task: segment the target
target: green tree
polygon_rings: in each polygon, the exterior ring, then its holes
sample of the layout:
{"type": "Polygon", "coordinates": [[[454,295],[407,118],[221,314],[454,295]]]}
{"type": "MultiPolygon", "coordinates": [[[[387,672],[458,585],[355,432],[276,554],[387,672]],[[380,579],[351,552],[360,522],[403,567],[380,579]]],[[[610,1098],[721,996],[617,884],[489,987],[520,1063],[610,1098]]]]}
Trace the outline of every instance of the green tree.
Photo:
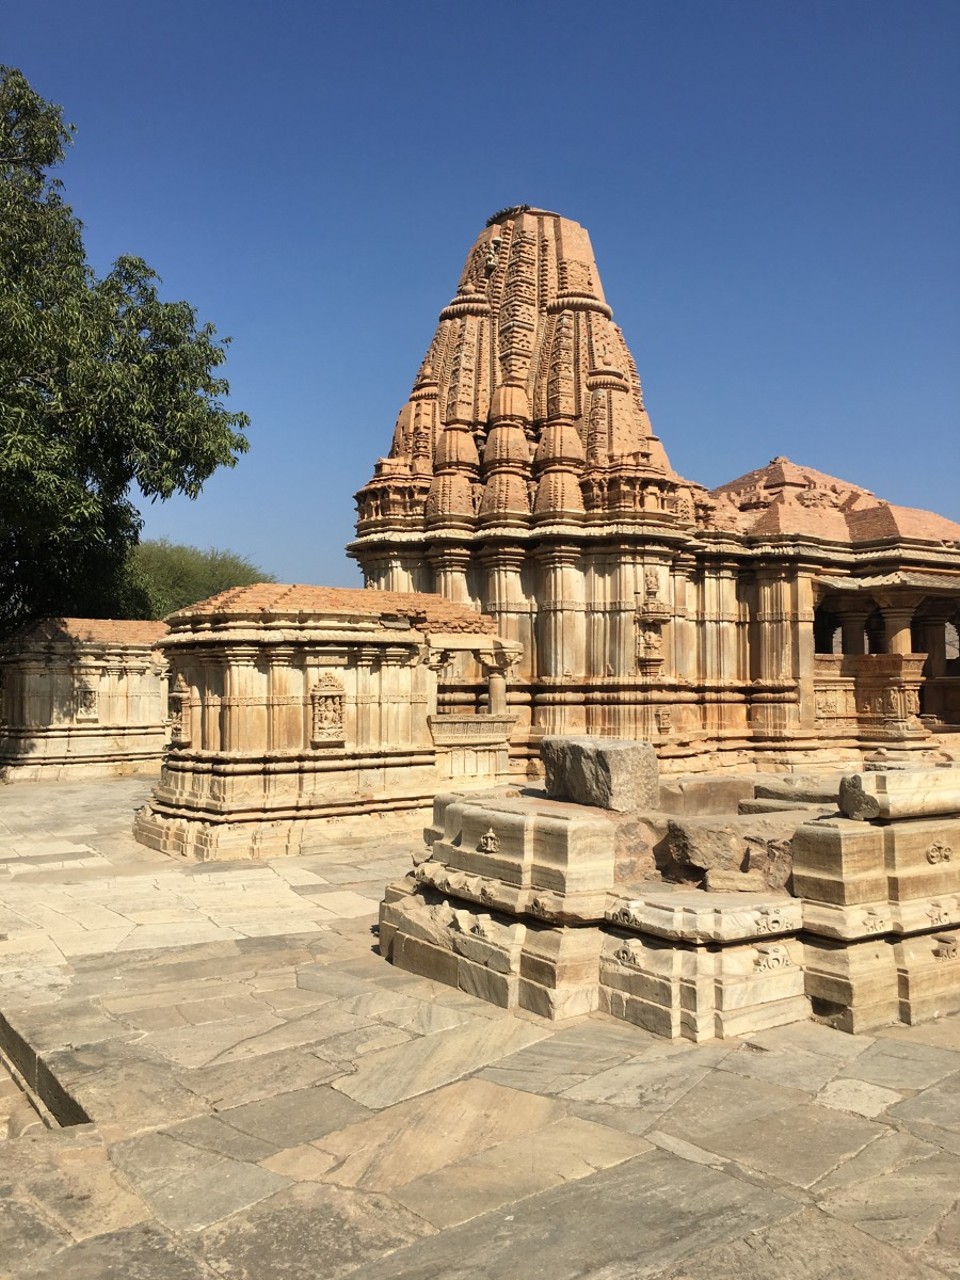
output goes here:
{"type": "Polygon", "coordinates": [[[274,576],[261,570],[247,558],[228,551],[212,548],[204,550],[191,546],[175,544],[166,539],[142,541],[132,552],[130,558],[130,580],[145,593],[149,603],[147,616],[159,619],[176,610],[219,593],[232,587],[275,581],[274,576]]]}
{"type": "Polygon", "coordinates": [[[135,484],[148,499],[166,499],[177,491],[195,498],[211,473],[246,450],[247,415],[227,411],[228,383],[214,372],[224,361],[226,340],[217,340],[212,324],[200,325],[190,304],[159,300],[156,274],[138,257],[119,257],[109,274],[99,279],[86,260],[80,222],[62,198],[61,185],[48,171],[62,161],[74,130],[63,122],[61,109],[36,95],[20,71],[0,66],[0,636],[29,618],[47,615],[128,616],[144,612],[143,594],[127,572],[128,553],[138,538],[141,520],[129,494],[135,484]]]}

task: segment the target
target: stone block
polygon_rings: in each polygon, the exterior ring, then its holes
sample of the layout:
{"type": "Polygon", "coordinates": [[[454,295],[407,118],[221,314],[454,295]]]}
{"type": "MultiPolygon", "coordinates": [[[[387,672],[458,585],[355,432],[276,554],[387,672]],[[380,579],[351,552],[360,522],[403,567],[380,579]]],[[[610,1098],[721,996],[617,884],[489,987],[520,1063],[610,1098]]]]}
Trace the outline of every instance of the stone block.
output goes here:
{"type": "Polygon", "coordinates": [[[821,775],[784,775],[780,777],[766,778],[756,784],[754,794],[757,799],[768,799],[780,802],[799,804],[811,804],[836,809],[838,793],[842,776],[839,772],[821,775]]]}
{"type": "Polygon", "coordinates": [[[652,743],[612,738],[547,736],[541,740],[540,751],[546,772],[546,790],[551,798],[620,811],[657,809],[659,805],[659,788],[657,756],[652,743]]]}
{"type": "Polygon", "coordinates": [[[960,816],[949,819],[939,818],[895,822],[882,829],[884,853],[888,879],[888,897],[895,902],[931,898],[948,894],[960,893],[960,816]]]}
{"type": "Polygon", "coordinates": [[[671,878],[701,881],[707,873],[737,873],[759,869],[764,884],[781,889],[788,881],[792,865],[789,842],[804,815],[786,812],[766,815],[715,817],[670,818],[663,847],[662,870],[671,878]]]}
{"type": "Polygon", "coordinates": [[[429,859],[417,868],[417,878],[440,891],[502,911],[573,923],[602,919],[606,893],[615,875],[615,824],[602,813],[531,797],[511,797],[500,793],[482,797],[445,796],[435,805],[434,828],[442,828],[442,835],[432,841],[429,859]]]}
{"type": "Polygon", "coordinates": [[[792,843],[794,893],[806,900],[844,904],[864,904],[885,901],[887,892],[882,834],[874,828],[845,819],[829,819],[801,825],[795,832],[792,843]]]}
{"type": "Polygon", "coordinates": [[[685,1038],[697,1042],[743,1034],[807,1018],[810,1008],[804,992],[801,944],[794,938],[781,938],[753,945],[737,945],[720,948],[684,948],[648,938],[627,938],[614,933],[604,944],[600,965],[601,1007],[607,1012],[670,1038],[685,1038]]]}
{"type": "Polygon", "coordinates": [[[960,929],[955,928],[901,939],[892,945],[897,971],[900,1017],[903,1022],[913,1024],[960,1010],[960,929]]]}
{"type": "Polygon", "coordinates": [[[839,792],[839,806],[845,816],[858,821],[889,821],[899,818],[960,814],[960,768],[875,771],[842,778],[839,792]]]}
{"type": "Polygon", "coordinates": [[[732,813],[736,811],[740,802],[749,799],[755,795],[756,775],[733,773],[725,775],[687,776],[661,778],[659,790],[659,808],[667,814],[680,816],[702,816],[732,813]]]}
{"type": "Polygon", "coordinates": [[[806,991],[815,1017],[840,1030],[856,1033],[874,1030],[897,1021],[899,1016],[896,969],[893,948],[885,938],[847,944],[824,939],[805,940],[803,959],[806,991]]]}

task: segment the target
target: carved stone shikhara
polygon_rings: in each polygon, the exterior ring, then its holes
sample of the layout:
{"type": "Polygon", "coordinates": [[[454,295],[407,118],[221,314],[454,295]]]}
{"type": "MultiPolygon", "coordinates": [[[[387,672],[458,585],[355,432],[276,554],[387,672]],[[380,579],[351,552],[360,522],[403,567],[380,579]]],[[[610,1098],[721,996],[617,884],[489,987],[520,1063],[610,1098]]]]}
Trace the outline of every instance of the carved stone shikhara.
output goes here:
{"type": "Polygon", "coordinates": [[[12,638],[0,653],[0,779],[6,782],[69,779],[157,771],[167,736],[167,672],[159,646],[167,626],[162,622],[64,618],[40,621],[12,638]]]}
{"type": "MultiPolygon", "coordinates": [[[[523,660],[510,678],[517,718],[510,751],[518,769],[534,759],[541,734],[581,734],[655,740],[664,773],[706,767],[803,765],[811,751],[855,762],[865,748],[923,749],[933,720],[960,725],[960,668],[944,649],[945,628],[957,622],[960,593],[960,525],[929,513],[893,506],[858,486],[780,457],[710,492],[674,472],[647,413],[635,363],[606,301],[586,229],[555,213],[521,204],[495,213],[473,246],[395,427],[389,452],[357,495],[357,537],[349,549],[375,589],[432,591],[490,612],[503,636],[522,645],[523,660]]],[[[467,700],[463,668],[441,677],[440,697],[467,700]]]]}

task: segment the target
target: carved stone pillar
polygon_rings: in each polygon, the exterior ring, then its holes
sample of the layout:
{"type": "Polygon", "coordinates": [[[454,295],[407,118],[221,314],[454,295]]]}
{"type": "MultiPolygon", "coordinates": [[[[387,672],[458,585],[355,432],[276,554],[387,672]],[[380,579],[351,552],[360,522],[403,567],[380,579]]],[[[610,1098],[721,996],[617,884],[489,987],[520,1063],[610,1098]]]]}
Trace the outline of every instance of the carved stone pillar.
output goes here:
{"type": "Polygon", "coordinates": [[[802,723],[812,729],[815,723],[813,608],[813,587],[811,579],[795,566],[756,569],[759,658],[758,683],[769,687],[756,690],[753,697],[751,715],[753,726],[763,736],[786,737],[802,723]],[[796,681],[797,693],[789,687],[796,681]]]}
{"type": "Polygon", "coordinates": [[[868,604],[857,601],[840,601],[835,608],[840,617],[842,653],[846,656],[862,656],[866,651],[865,622],[874,608],[872,601],[868,604]]]}
{"type": "Polygon", "coordinates": [[[583,676],[585,661],[585,612],[584,585],[579,548],[571,545],[555,545],[540,549],[537,554],[541,561],[543,589],[538,607],[543,621],[540,639],[540,668],[543,674],[555,677],[583,676]]]}
{"type": "MultiPolygon", "coordinates": [[[[302,748],[302,714],[299,702],[292,689],[294,673],[293,669],[298,651],[294,645],[277,645],[270,647],[267,653],[268,664],[267,715],[267,750],[273,752],[299,752],[302,748]]],[[[297,684],[301,675],[297,672],[297,684]]]]}
{"type": "Polygon", "coordinates": [[[607,562],[610,571],[603,577],[606,590],[602,606],[606,621],[605,631],[606,648],[602,673],[623,677],[634,675],[636,671],[637,633],[635,616],[637,584],[641,576],[640,556],[636,548],[620,545],[607,562]]]}
{"type": "Polygon", "coordinates": [[[536,554],[541,566],[542,589],[539,594],[538,669],[540,677],[558,686],[562,681],[565,687],[546,690],[540,695],[539,727],[546,733],[581,733],[585,727],[585,712],[581,694],[578,698],[570,684],[584,681],[586,659],[584,579],[579,548],[569,544],[554,544],[539,548],[536,554]]]}
{"type": "Polygon", "coordinates": [[[198,656],[201,676],[201,749],[206,752],[217,752],[224,748],[225,729],[222,705],[226,682],[226,667],[221,655],[201,652],[198,656]]]}
{"type": "Polygon", "coordinates": [[[945,618],[940,618],[923,620],[923,650],[928,654],[925,675],[932,678],[943,677],[946,673],[946,664],[947,660],[946,647],[945,618]]]}
{"type": "Polygon", "coordinates": [[[382,650],[372,645],[359,645],[354,651],[357,673],[356,716],[357,748],[362,751],[380,746],[379,722],[380,700],[377,677],[382,650]]]}
{"type": "Polygon", "coordinates": [[[452,602],[462,604],[472,604],[467,572],[472,558],[468,547],[442,544],[433,548],[429,553],[428,558],[433,570],[435,591],[452,602]]]}
{"type": "Polygon", "coordinates": [[[913,605],[882,606],[881,613],[884,621],[886,652],[890,654],[908,654],[912,652],[912,638],[911,627],[914,609],[913,605]]]}
{"type": "Polygon", "coordinates": [[[477,650],[475,656],[479,659],[488,683],[488,713],[492,716],[503,716],[508,714],[507,697],[507,674],[522,656],[518,648],[498,648],[491,650],[477,650]]]}
{"type": "Polygon", "coordinates": [[[695,617],[696,611],[696,591],[697,563],[692,557],[684,556],[678,558],[674,566],[673,583],[672,668],[675,674],[682,679],[694,683],[699,678],[698,651],[695,617]]]}
{"type": "Polygon", "coordinates": [[[259,682],[256,664],[261,649],[256,644],[236,644],[228,648],[222,714],[221,718],[223,739],[222,745],[225,752],[263,752],[267,739],[266,700],[258,698],[256,686],[259,682]]]}
{"type": "Polygon", "coordinates": [[[533,674],[534,662],[533,621],[530,602],[524,590],[522,575],[527,554],[522,546],[495,544],[482,553],[480,558],[485,570],[485,584],[482,600],[483,610],[495,618],[500,636],[523,645],[525,669],[528,675],[533,674]]]}

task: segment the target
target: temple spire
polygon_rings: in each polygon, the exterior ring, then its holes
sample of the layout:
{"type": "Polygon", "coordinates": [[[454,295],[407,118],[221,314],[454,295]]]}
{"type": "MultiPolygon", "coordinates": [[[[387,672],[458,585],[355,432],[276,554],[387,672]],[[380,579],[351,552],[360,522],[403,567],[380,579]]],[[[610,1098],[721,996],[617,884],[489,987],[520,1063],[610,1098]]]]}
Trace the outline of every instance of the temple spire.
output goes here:
{"type": "Polygon", "coordinates": [[[373,479],[357,494],[360,537],[416,528],[518,526],[567,513],[643,521],[654,510],[658,520],[671,517],[674,491],[684,484],[673,472],[647,416],[635,362],[607,304],[587,231],[577,223],[547,211],[522,205],[500,211],[490,219],[468,254],[452,301],[440,312],[438,327],[409,399],[400,414],[389,458],[379,462],[373,479]],[[656,489],[652,502],[644,491],[656,489]]]}

